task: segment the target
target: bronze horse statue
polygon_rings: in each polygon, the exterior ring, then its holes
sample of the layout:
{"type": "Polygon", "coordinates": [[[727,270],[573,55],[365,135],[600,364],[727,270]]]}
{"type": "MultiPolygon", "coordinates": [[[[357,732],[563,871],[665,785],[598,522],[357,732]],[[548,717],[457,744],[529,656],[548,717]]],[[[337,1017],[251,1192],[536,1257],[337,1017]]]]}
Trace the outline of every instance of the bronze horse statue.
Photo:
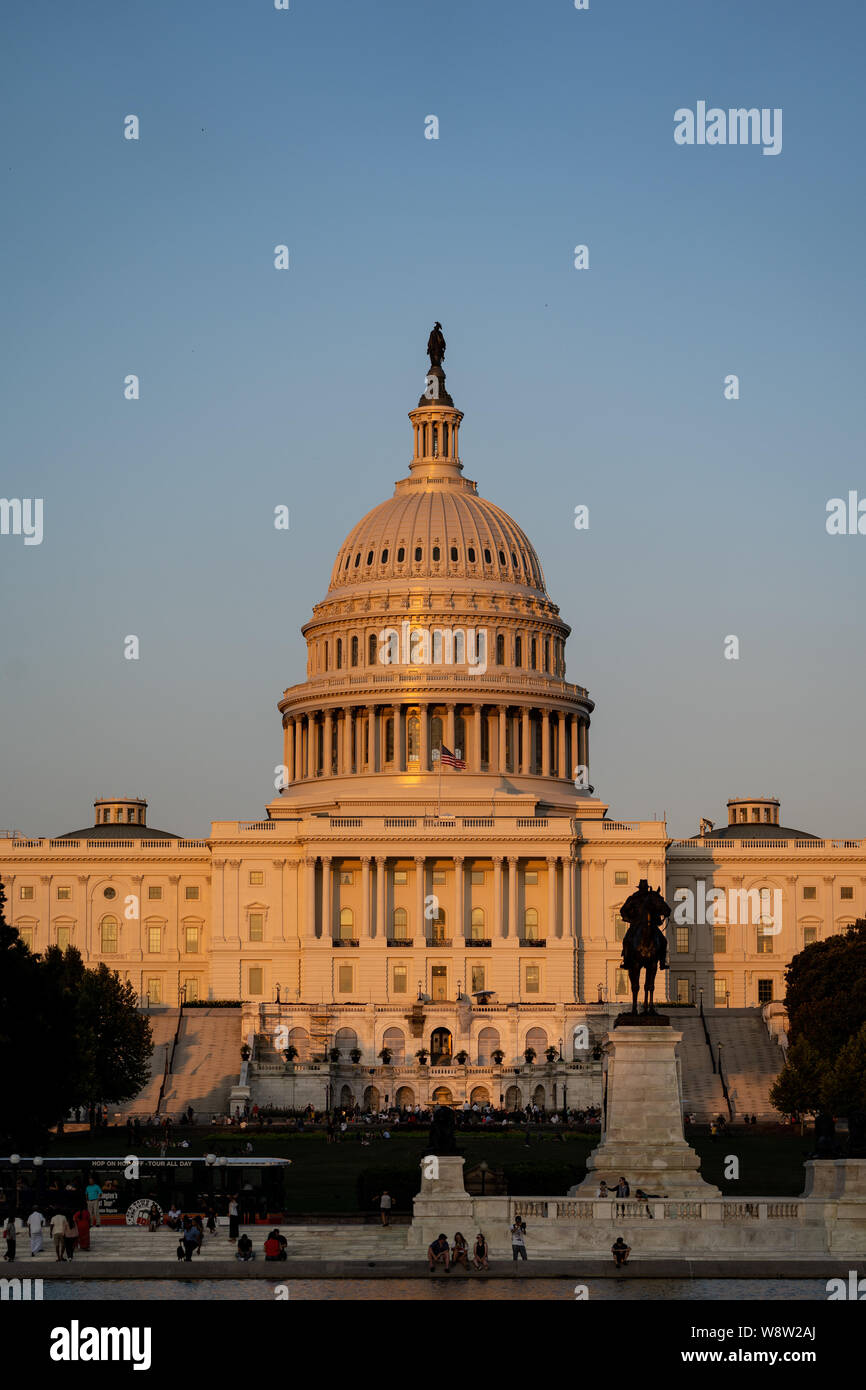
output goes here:
{"type": "Polygon", "coordinates": [[[641,879],[637,889],[621,907],[620,916],[629,923],[622,945],[622,963],[630,978],[632,993],[632,1015],[637,1015],[641,970],[645,971],[645,984],[643,1014],[655,1015],[653,999],[655,977],[658,968],[667,969],[667,940],[661,929],[661,923],[671,915],[671,909],[662,896],[659,888],[651,889],[646,879],[641,879]]]}

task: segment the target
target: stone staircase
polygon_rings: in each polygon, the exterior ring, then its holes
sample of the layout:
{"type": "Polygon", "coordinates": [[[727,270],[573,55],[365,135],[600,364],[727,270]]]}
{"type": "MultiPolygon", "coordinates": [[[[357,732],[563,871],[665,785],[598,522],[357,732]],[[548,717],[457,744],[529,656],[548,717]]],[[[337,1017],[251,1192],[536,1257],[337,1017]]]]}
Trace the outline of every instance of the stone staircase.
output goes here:
{"type": "Polygon", "coordinates": [[[150,1063],[150,1078],[139,1093],[115,1112],[124,1119],[128,1116],[146,1116],[156,1113],[161,1089],[166,1061],[169,1057],[178,1019],[178,1008],[145,1011],[151,1025],[154,1048],[150,1063]]]}
{"type": "Polygon", "coordinates": [[[719,1077],[713,1071],[701,1021],[697,1013],[685,1014],[678,1010],[672,1018],[673,1025],[684,1035],[678,1049],[680,1058],[683,1110],[694,1113],[698,1121],[705,1122],[720,1114],[727,1115],[727,1109],[719,1077]]]}
{"type": "Polygon", "coordinates": [[[190,1105],[199,1117],[228,1113],[230,1089],[237,1083],[241,1067],[240,1050],[242,1042],[239,1009],[189,1009],[184,1011],[181,1030],[172,1065],[172,1071],[167,1079],[162,1113],[170,1115],[176,1120],[190,1105]]]}
{"type": "MultiPolygon", "coordinates": [[[[409,1225],[389,1227],[341,1224],[292,1226],[283,1224],[275,1227],[288,1239],[288,1259],[332,1260],[337,1259],[360,1261],[405,1258],[409,1225]]],[[[140,1227],[106,1226],[91,1229],[91,1248],[89,1252],[75,1251],[74,1264],[84,1266],[90,1260],[175,1262],[179,1235],[162,1226],[156,1233],[140,1227]]],[[[206,1233],[201,1253],[193,1256],[192,1264],[200,1266],[212,1261],[236,1263],[236,1244],[228,1239],[228,1225],[218,1226],[213,1236],[206,1233]]],[[[32,1258],[26,1233],[19,1237],[18,1255],[30,1265],[56,1260],[50,1237],[45,1236],[45,1250],[32,1258]]],[[[263,1245],[272,1225],[241,1226],[252,1242],[257,1264],[264,1262],[263,1245]]],[[[282,1266],[281,1262],[274,1265],[275,1275],[282,1266]]]]}
{"type": "Polygon", "coordinates": [[[723,1043],[722,1062],[735,1120],[741,1119],[743,1115],[755,1113],[760,1121],[778,1121],[781,1117],[769,1102],[768,1094],[784,1063],[784,1056],[779,1046],[770,1036],[759,1009],[721,1009],[706,1011],[707,1023],[714,1050],[719,1042],[723,1043]]]}

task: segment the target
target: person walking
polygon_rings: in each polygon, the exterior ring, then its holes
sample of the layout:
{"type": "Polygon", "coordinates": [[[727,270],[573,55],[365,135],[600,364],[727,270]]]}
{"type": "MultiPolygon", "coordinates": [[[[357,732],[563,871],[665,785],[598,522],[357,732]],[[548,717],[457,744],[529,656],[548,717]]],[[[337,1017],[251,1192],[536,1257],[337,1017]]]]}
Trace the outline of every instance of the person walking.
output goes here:
{"type": "Polygon", "coordinates": [[[239,1233],[239,1207],[237,1197],[235,1193],[230,1200],[228,1208],[229,1222],[229,1239],[237,1241],[239,1233]]]}
{"type": "Polygon", "coordinates": [[[195,1225],[191,1221],[185,1225],[182,1238],[183,1242],[186,1262],[192,1262],[192,1258],[193,1254],[198,1247],[199,1238],[199,1234],[195,1225]]]}
{"type": "Polygon", "coordinates": [[[89,1211],[84,1205],[80,1209],[73,1213],[73,1220],[75,1224],[78,1235],[78,1244],[81,1251],[90,1251],[90,1230],[91,1224],[89,1211]]]}
{"type": "Polygon", "coordinates": [[[513,1261],[517,1262],[519,1258],[525,1261],[527,1260],[527,1255],[525,1233],[525,1226],[520,1218],[516,1218],[511,1229],[511,1237],[513,1261]]]}
{"type": "Polygon", "coordinates": [[[382,1226],[388,1226],[390,1221],[390,1213],[392,1208],[393,1202],[389,1192],[385,1189],[382,1193],[379,1200],[380,1216],[382,1226]]]}
{"type": "Polygon", "coordinates": [[[2,1235],[6,1242],[6,1252],[4,1256],[4,1260],[9,1261],[14,1261],[16,1257],[17,1233],[14,1215],[9,1214],[5,1221],[3,1227],[2,1235]]]}
{"type": "Polygon", "coordinates": [[[45,1224],[45,1218],[35,1205],[26,1222],[30,1235],[31,1257],[43,1251],[43,1228],[45,1224]]]}
{"type": "Polygon", "coordinates": [[[66,1229],[64,1236],[64,1252],[67,1261],[72,1262],[74,1251],[78,1238],[78,1231],[73,1219],[71,1213],[65,1213],[66,1229]]]}
{"type": "Polygon", "coordinates": [[[85,1196],[88,1210],[91,1220],[91,1224],[97,1226],[101,1225],[99,1210],[99,1200],[102,1195],[102,1190],[100,1186],[96,1181],[94,1176],[91,1173],[90,1178],[85,1190],[85,1196]]]}
{"type": "Polygon", "coordinates": [[[65,1241],[69,1228],[64,1212],[55,1211],[50,1222],[50,1230],[54,1245],[56,1262],[64,1262],[65,1256],[64,1251],[65,1241]]]}

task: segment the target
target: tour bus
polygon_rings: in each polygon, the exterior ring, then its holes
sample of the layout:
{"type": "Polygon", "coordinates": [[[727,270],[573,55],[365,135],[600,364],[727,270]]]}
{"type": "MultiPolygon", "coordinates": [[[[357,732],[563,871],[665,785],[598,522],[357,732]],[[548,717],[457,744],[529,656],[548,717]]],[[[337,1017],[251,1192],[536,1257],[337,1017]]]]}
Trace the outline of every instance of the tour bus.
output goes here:
{"type": "Polygon", "coordinates": [[[291,1160],[281,1158],[208,1156],[200,1157],[153,1157],[149,1156],[28,1158],[17,1155],[0,1156],[0,1218],[14,1210],[24,1218],[34,1204],[64,1208],[84,1201],[84,1188],[93,1181],[101,1187],[100,1218],[110,1224],[147,1224],[150,1209],[155,1203],[163,1215],[174,1204],[186,1214],[204,1213],[211,1204],[220,1218],[227,1218],[229,1198],[237,1196],[242,1216],[249,1220],[280,1216],[289,1206],[286,1181],[291,1160]]]}

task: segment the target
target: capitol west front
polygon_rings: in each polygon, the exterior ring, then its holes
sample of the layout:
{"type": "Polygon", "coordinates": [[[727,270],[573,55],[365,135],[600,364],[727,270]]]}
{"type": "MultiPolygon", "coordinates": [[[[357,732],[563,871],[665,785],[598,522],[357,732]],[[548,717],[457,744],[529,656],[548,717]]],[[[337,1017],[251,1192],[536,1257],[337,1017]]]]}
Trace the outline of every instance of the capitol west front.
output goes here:
{"type": "Polygon", "coordinates": [[[621,906],[643,877],[673,900],[678,887],[700,897],[702,883],[734,893],[781,894],[781,924],[770,934],[759,920],[669,923],[669,997],[742,1008],[782,997],[785,962],[806,944],[866,914],[866,848],[861,840],[830,841],[782,826],[775,798],[739,798],[729,802],[727,827],[672,844],[663,821],[611,821],[589,773],[592,702],[586,689],[565,679],[568,626],[546,590],[540,561],[522,528],[464,477],[459,447],[462,418],[434,364],[430,391],[410,413],[413,449],[407,477],[350,532],[337,553],[327,593],[303,629],[308,648],[306,678],[282,695],[282,785],[260,822],[213,822],[210,839],[194,842],[146,826],[146,804],[138,798],[99,800],[93,825],[54,839],[0,838],[0,871],[7,890],[7,917],[35,950],[74,944],[89,964],[102,959],[134,984],[144,1005],[176,1005],[182,998],[243,1000],[242,1035],[254,1045],[251,1094],[261,1102],[287,1103],[281,1050],[287,1037],[298,1053],[292,1103],[427,1103],[430,1099],[562,1104],[564,1072],[542,1064],[547,1047],[587,1066],[568,1072],[569,1105],[597,1100],[599,1067],[584,1042],[600,1038],[629,991],[620,967],[621,906]],[[466,770],[439,766],[442,747],[460,755],[466,770]],[[424,1049],[433,1067],[418,1067],[415,1053],[424,1049]],[[321,1066],[336,1047],[340,1063],[321,1066]]]}

